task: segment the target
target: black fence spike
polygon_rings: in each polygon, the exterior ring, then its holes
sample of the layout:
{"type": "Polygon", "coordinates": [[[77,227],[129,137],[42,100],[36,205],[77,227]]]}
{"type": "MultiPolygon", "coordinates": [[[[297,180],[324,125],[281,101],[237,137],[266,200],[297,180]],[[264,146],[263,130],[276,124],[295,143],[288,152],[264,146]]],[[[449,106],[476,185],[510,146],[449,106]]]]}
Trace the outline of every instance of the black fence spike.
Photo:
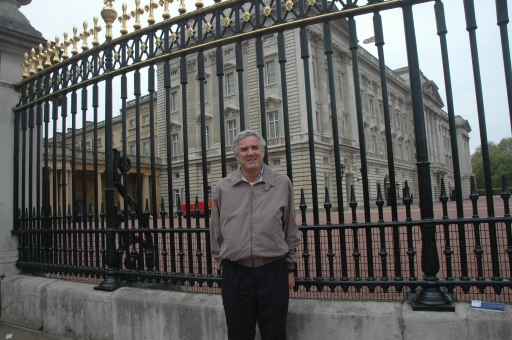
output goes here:
{"type": "Polygon", "coordinates": [[[325,200],[324,207],[326,211],[326,224],[331,224],[331,219],[330,210],[332,207],[332,205],[329,198],[329,191],[327,187],[325,187],[325,200]]]}
{"type": "Polygon", "coordinates": [[[304,190],[305,189],[301,188],[301,198],[299,206],[300,211],[301,209],[302,225],[307,225],[306,218],[306,212],[307,206],[305,200],[304,190]]]}
{"type": "Polygon", "coordinates": [[[377,183],[377,195],[376,204],[377,206],[382,205],[382,206],[384,205],[384,201],[382,195],[380,183],[377,183]]]}
{"type": "Polygon", "coordinates": [[[356,207],[357,205],[357,201],[356,201],[354,185],[351,185],[351,199],[349,205],[352,207],[356,207]]]}
{"type": "Polygon", "coordinates": [[[473,202],[473,200],[477,200],[479,197],[479,195],[476,189],[476,185],[475,176],[471,176],[471,182],[470,193],[469,197],[473,202]]]}
{"type": "Polygon", "coordinates": [[[197,218],[199,218],[201,213],[199,206],[199,202],[198,195],[195,196],[195,201],[194,216],[197,218]]]}
{"type": "Polygon", "coordinates": [[[475,178],[474,176],[471,176],[471,189],[469,197],[472,202],[473,212],[473,217],[477,217],[479,216],[477,202],[479,198],[479,195],[476,189],[476,185],[475,178]]]}
{"type": "Polygon", "coordinates": [[[160,209],[160,213],[162,217],[165,217],[167,213],[165,208],[165,204],[163,196],[161,199],[160,209]]]}
{"type": "Polygon", "coordinates": [[[412,199],[410,195],[410,188],[408,184],[408,181],[405,181],[404,187],[403,190],[403,203],[406,204],[410,204],[412,203],[412,199]]]}
{"type": "Polygon", "coordinates": [[[181,217],[183,213],[181,206],[180,200],[180,196],[178,196],[177,198],[176,205],[176,209],[177,207],[176,213],[178,217],[181,217]]]}
{"type": "Polygon", "coordinates": [[[506,184],[506,179],[505,174],[502,174],[502,187],[501,198],[503,199],[504,207],[505,213],[504,211],[504,216],[510,216],[510,208],[509,206],[510,192],[506,184]]]}
{"type": "Polygon", "coordinates": [[[149,205],[149,201],[147,198],[145,204],[145,209],[144,213],[145,215],[149,215],[150,213],[149,205]]]}
{"type": "Polygon", "coordinates": [[[447,202],[449,198],[448,197],[446,192],[445,181],[443,176],[441,179],[441,194],[439,198],[441,202],[447,202]]]}
{"type": "Polygon", "coordinates": [[[377,195],[376,204],[378,208],[379,222],[384,222],[383,211],[384,201],[382,195],[380,183],[377,183],[377,195]]]}
{"type": "Polygon", "coordinates": [[[351,199],[349,203],[350,208],[351,206],[352,212],[352,223],[357,223],[357,213],[356,215],[357,202],[355,196],[355,192],[354,185],[351,185],[351,199]]]}

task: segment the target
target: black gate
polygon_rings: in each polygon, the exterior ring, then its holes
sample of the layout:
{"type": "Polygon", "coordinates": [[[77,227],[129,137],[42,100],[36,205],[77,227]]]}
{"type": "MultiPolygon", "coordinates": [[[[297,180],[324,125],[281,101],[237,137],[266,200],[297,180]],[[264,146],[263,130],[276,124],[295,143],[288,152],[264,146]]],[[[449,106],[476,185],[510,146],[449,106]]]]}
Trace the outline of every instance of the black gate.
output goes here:
{"type": "MultiPolygon", "coordinates": [[[[477,47],[474,0],[463,0],[470,40],[484,165],[487,217],[479,217],[477,191],[473,180],[468,198],[469,180],[461,178],[458,132],[452,91],[443,3],[439,0],[335,0],[259,0],[219,2],[206,8],[197,0],[195,11],[188,13],[182,0],[178,17],[169,17],[170,0],[152,1],[144,8],[138,3],[131,15],[125,4],[119,18],[122,36],[113,39],[113,25],[118,15],[109,0],[101,14],[106,24],[106,42],[99,44],[97,19],[93,28],[54,43],[25,55],[24,80],[16,85],[21,100],[15,110],[14,234],[18,235],[19,266],[23,271],[103,278],[97,289],[115,290],[124,282],[141,281],[210,288],[220,287],[220,274],[212,260],[209,244],[209,202],[213,186],[236,166],[230,146],[234,133],[250,128],[260,131],[269,144],[263,161],[288,175],[294,182],[302,240],[296,272],[296,296],[342,297],[346,292],[364,293],[366,298],[402,298],[405,292],[419,292],[412,305],[418,310],[454,310],[448,294],[493,291],[487,298],[509,302],[512,283],[512,239],[508,189],[503,182],[502,201],[495,212],[477,47]],[[437,171],[439,192],[432,193],[434,173],[428,156],[442,144],[435,144],[425,114],[428,89],[420,69],[412,8],[425,2],[434,6],[445,79],[447,112],[439,113],[446,122],[450,163],[437,171]],[[402,11],[408,63],[405,73],[409,84],[399,86],[385,65],[382,11],[402,11]],[[372,57],[357,44],[356,17],[372,14],[378,58],[372,57]],[[452,204],[447,194],[444,177],[453,182],[452,204]],[[154,10],[162,6],[164,20],[155,24],[154,10]],[[465,217],[464,204],[471,200],[472,217],[465,217]],[[373,65],[373,76],[361,71],[364,63],[373,65]],[[149,26],[141,28],[140,18],[147,11],[149,26]],[[455,208],[457,216],[448,216],[448,206],[455,208]],[[372,126],[375,112],[383,121],[372,126]],[[435,206],[442,208],[442,215],[435,217],[435,206]],[[134,22],[134,32],[128,33],[129,22],[134,22]],[[381,131],[377,141],[372,131],[381,131]]],[[[507,30],[508,20],[507,0],[496,0],[509,102],[512,108],[512,76],[507,30]]]]}

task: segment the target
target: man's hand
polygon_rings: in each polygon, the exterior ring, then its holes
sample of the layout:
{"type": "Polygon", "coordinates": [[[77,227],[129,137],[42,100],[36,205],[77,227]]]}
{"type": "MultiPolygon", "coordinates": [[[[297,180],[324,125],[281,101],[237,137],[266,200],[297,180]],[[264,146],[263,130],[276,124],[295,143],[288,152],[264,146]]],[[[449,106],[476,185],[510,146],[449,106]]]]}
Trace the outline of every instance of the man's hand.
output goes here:
{"type": "Polygon", "coordinates": [[[295,284],[294,276],[294,272],[290,272],[289,274],[288,272],[288,278],[289,288],[290,290],[294,288],[295,284]]]}

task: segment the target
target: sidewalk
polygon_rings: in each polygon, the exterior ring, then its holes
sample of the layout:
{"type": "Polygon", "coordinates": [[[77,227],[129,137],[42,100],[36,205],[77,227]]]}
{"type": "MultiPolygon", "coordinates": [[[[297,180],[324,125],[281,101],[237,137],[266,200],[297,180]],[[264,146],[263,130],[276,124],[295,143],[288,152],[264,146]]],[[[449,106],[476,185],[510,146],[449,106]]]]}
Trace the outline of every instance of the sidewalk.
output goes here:
{"type": "Polygon", "coordinates": [[[67,340],[66,338],[56,337],[44,335],[40,331],[36,331],[30,330],[23,328],[0,322],[0,340],[8,339],[19,340],[39,340],[54,339],[67,340]]]}

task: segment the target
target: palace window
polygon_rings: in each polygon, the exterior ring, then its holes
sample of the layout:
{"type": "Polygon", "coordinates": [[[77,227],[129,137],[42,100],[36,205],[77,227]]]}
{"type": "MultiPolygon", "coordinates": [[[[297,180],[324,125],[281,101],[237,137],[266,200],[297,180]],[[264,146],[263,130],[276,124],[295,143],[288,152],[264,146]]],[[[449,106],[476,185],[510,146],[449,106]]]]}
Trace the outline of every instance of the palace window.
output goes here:
{"type": "Polygon", "coordinates": [[[206,126],[205,129],[205,136],[206,148],[207,150],[210,149],[210,141],[209,126],[206,126]]]}
{"type": "Polygon", "coordinates": [[[171,138],[172,140],[172,156],[177,156],[179,153],[179,138],[178,134],[172,134],[171,138]]]}
{"type": "Polygon", "coordinates": [[[274,60],[270,61],[265,64],[266,66],[267,85],[273,84],[276,83],[275,64],[274,60]]]}
{"type": "Polygon", "coordinates": [[[170,103],[171,108],[171,112],[176,112],[178,109],[178,93],[179,92],[175,91],[171,93],[171,100],[170,98],[171,103],[170,103]]]}
{"type": "Polygon", "coordinates": [[[229,95],[234,95],[235,91],[234,76],[234,74],[233,73],[229,73],[227,74],[226,75],[226,94],[229,95]]]}
{"type": "Polygon", "coordinates": [[[275,112],[271,112],[268,114],[269,128],[269,138],[278,138],[279,136],[279,129],[278,114],[276,110],[275,112]]]}
{"type": "Polygon", "coordinates": [[[150,153],[149,142],[144,142],[143,145],[144,155],[145,157],[149,157],[150,153]]]}
{"type": "Polygon", "coordinates": [[[206,79],[205,79],[203,83],[204,83],[204,93],[203,102],[206,103],[208,102],[208,83],[206,79]]]}
{"type": "Polygon", "coordinates": [[[228,145],[233,145],[234,139],[237,133],[236,125],[236,121],[234,120],[227,122],[228,128],[228,145]]]}

